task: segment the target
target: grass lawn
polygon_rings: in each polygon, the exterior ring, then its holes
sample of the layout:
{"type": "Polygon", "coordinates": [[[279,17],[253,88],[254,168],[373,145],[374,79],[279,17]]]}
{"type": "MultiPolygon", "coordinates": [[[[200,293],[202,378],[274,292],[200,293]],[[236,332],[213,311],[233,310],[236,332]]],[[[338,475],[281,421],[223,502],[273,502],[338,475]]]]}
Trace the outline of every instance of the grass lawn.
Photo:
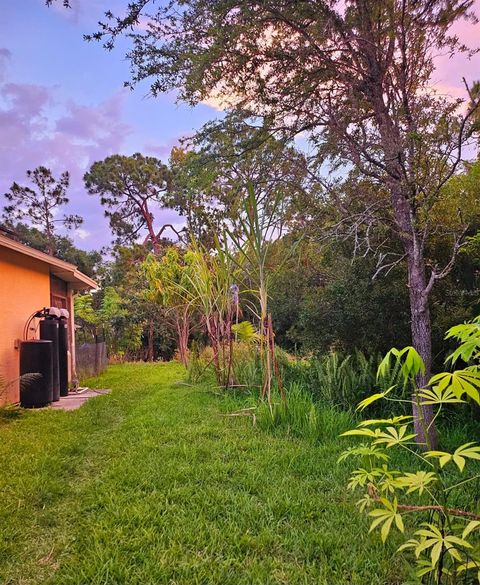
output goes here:
{"type": "Polygon", "coordinates": [[[269,434],[253,427],[249,419],[223,416],[227,403],[204,388],[174,384],[184,373],[177,364],[111,366],[105,375],[89,383],[98,387],[114,389],[111,395],[94,398],[76,412],[30,411],[0,422],[0,585],[145,585],[236,584],[373,585],[402,583],[410,569],[394,553],[395,541],[384,547],[377,534],[367,536],[366,523],[354,506],[354,496],[345,489],[349,469],[335,462],[344,445],[333,432],[317,447],[304,440],[269,434]]]}

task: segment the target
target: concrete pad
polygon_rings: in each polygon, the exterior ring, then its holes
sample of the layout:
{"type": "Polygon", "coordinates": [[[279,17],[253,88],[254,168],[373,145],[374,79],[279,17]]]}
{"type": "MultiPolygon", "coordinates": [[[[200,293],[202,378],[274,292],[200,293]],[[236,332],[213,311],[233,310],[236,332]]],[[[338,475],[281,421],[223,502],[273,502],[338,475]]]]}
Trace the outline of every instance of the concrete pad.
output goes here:
{"type": "Polygon", "coordinates": [[[70,392],[68,396],[60,397],[61,400],[51,403],[50,407],[54,409],[68,411],[77,409],[89,399],[97,396],[110,393],[111,389],[89,389],[79,392],[70,392]]]}

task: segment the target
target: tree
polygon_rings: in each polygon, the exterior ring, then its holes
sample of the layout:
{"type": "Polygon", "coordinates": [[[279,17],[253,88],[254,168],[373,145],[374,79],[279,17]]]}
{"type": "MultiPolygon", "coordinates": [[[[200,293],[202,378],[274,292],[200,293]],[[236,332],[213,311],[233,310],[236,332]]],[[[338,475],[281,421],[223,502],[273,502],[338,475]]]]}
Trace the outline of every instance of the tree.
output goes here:
{"type": "Polygon", "coordinates": [[[55,225],[60,224],[68,229],[76,228],[83,223],[83,219],[77,215],[64,215],[60,218],[56,218],[58,209],[69,202],[66,192],[69,186],[69,172],[61,173],[59,180],[55,179],[50,169],[40,166],[35,169],[26,171],[27,178],[35,185],[33,189],[27,186],[22,186],[15,182],[10,186],[10,191],[4,194],[9,204],[4,207],[3,218],[10,227],[14,221],[20,221],[27,219],[32,226],[37,227],[42,231],[46,239],[46,252],[52,256],[55,252],[55,225]]]}
{"type": "Polygon", "coordinates": [[[184,366],[188,367],[188,344],[192,326],[192,313],[196,306],[192,299],[191,272],[191,266],[188,260],[188,254],[183,254],[176,246],[169,246],[160,259],[153,255],[149,255],[143,264],[150,289],[152,302],[156,302],[166,308],[166,314],[172,319],[177,335],[177,346],[180,359],[184,366]]]}
{"type": "Polygon", "coordinates": [[[254,185],[257,203],[266,207],[276,206],[276,227],[280,235],[295,214],[297,200],[301,198],[305,190],[305,181],[307,173],[307,160],[293,145],[275,139],[268,131],[252,129],[240,115],[228,115],[223,121],[205,124],[189,141],[190,150],[173,149],[170,161],[172,176],[171,197],[168,204],[176,209],[187,219],[187,231],[210,247],[214,247],[213,234],[221,233],[227,226],[235,231],[239,215],[245,214],[244,202],[248,195],[248,185],[254,185]]]}
{"type": "Polygon", "coordinates": [[[105,214],[109,219],[112,231],[116,236],[117,243],[134,243],[144,229],[147,233],[143,244],[149,243],[155,252],[159,251],[160,241],[162,234],[168,226],[155,227],[154,209],[159,206],[163,207],[165,203],[164,199],[169,181],[169,170],[158,158],[142,156],[139,152],[131,156],[115,155],[108,157],[103,161],[95,162],[84,176],[85,185],[90,195],[99,195],[102,205],[106,208],[105,214]]]}
{"type": "Polygon", "coordinates": [[[192,237],[203,244],[208,248],[214,248],[214,234],[222,230],[227,217],[226,209],[217,199],[218,193],[212,188],[219,171],[210,166],[205,166],[205,157],[197,151],[174,147],[171,152],[169,164],[172,174],[172,182],[169,194],[168,205],[185,218],[187,239],[192,237]]]}
{"type": "MultiPolygon", "coordinates": [[[[407,268],[412,340],[426,366],[425,374],[419,376],[418,385],[426,384],[431,367],[431,323],[429,299],[433,286],[450,272],[465,238],[468,222],[452,233],[429,221],[430,212],[442,196],[443,187],[456,171],[474,129],[473,116],[480,103],[476,97],[463,113],[459,108],[461,101],[436,93],[431,80],[437,54],[472,53],[451,30],[463,18],[476,22],[471,10],[474,0],[354,0],[326,2],[322,0],[286,0],[282,2],[185,0],[180,7],[173,0],[150,13],[148,30],[131,30],[150,5],[148,0],[131,1],[124,18],[107,13],[108,19],[91,38],[101,40],[111,49],[117,37],[127,32],[134,44],[128,55],[133,69],[131,84],[150,78],[153,94],[177,88],[180,99],[193,103],[218,97],[257,116],[263,114],[277,131],[291,135],[306,131],[320,162],[329,159],[334,168],[343,165],[380,186],[387,195],[374,210],[388,208],[388,222],[402,245],[407,268]],[[427,265],[426,252],[431,234],[442,230],[451,240],[451,255],[445,265],[427,265]]],[[[417,425],[418,440],[424,441],[422,429],[417,425]]],[[[427,421],[433,410],[425,406],[427,421]]]]}
{"type": "MultiPolygon", "coordinates": [[[[175,330],[167,316],[165,307],[159,305],[156,298],[152,295],[143,265],[149,253],[145,246],[138,244],[128,247],[116,246],[113,252],[114,256],[112,261],[107,265],[101,286],[112,286],[118,291],[128,311],[128,316],[122,324],[122,347],[129,359],[142,359],[148,361],[156,359],[169,359],[173,356],[175,349],[175,330]],[[141,342],[138,352],[129,347],[129,327],[141,328],[141,342]]],[[[164,244],[162,240],[162,250],[164,244]]]]}

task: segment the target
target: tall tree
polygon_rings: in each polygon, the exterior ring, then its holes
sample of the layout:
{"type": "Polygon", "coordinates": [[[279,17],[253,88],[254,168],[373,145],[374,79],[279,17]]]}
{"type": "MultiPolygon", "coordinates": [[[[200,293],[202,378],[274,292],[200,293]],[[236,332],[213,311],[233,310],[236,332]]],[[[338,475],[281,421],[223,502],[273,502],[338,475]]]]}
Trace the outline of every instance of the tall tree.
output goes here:
{"type": "Polygon", "coordinates": [[[16,221],[27,220],[30,225],[39,228],[43,233],[46,239],[46,252],[52,256],[55,252],[55,241],[56,233],[55,226],[59,224],[68,229],[76,228],[83,223],[83,219],[78,215],[65,215],[57,217],[59,208],[68,203],[69,199],[66,195],[69,184],[69,172],[63,172],[57,181],[50,170],[42,165],[35,169],[26,171],[27,178],[29,178],[34,187],[22,186],[15,182],[11,186],[9,191],[3,195],[9,203],[4,207],[3,218],[10,227],[16,221]]]}
{"type": "Polygon", "coordinates": [[[293,217],[304,192],[307,173],[307,159],[292,145],[276,139],[265,129],[252,129],[240,114],[229,115],[220,122],[207,123],[190,139],[188,145],[191,150],[174,149],[171,156],[172,184],[169,204],[186,217],[188,231],[208,245],[212,243],[213,234],[221,231],[227,225],[234,230],[239,226],[238,217],[245,213],[244,202],[248,195],[248,185],[255,185],[256,198],[258,205],[276,206],[276,227],[280,234],[293,217]]]}
{"type": "Polygon", "coordinates": [[[169,170],[158,158],[142,156],[139,152],[131,156],[115,155],[108,157],[104,161],[95,162],[84,176],[85,185],[90,195],[100,195],[101,204],[105,207],[105,214],[109,219],[111,228],[116,237],[117,243],[134,243],[144,230],[146,233],[144,244],[150,243],[155,252],[159,251],[160,241],[162,234],[167,227],[174,229],[172,225],[159,227],[155,225],[154,211],[166,204],[164,199],[169,181],[169,170]]]}
{"type": "MultiPolygon", "coordinates": [[[[147,29],[131,30],[152,3],[147,0],[138,0],[129,4],[125,15],[117,18],[109,11],[107,21],[92,38],[102,39],[110,49],[118,36],[125,33],[133,38],[133,46],[128,55],[133,67],[132,84],[150,78],[154,95],[174,88],[179,90],[179,97],[192,103],[219,97],[233,105],[267,117],[277,130],[291,134],[307,132],[320,160],[328,158],[335,164],[346,164],[382,187],[388,197],[378,204],[389,209],[392,228],[402,245],[408,271],[412,342],[424,359],[426,371],[417,382],[421,385],[427,382],[431,366],[431,325],[429,298],[433,285],[446,276],[453,266],[467,229],[465,223],[451,234],[451,256],[443,266],[428,263],[426,252],[430,235],[439,228],[429,218],[430,212],[442,196],[443,187],[457,169],[473,130],[472,118],[480,103],[474,98],[464,111],[459,108],[462,101],[437,93],[432,82],[436,54],[472,53],[451,30],[462,19],[476,20],[471,11],[473,0],[331,0],[285,0],[281,2],[186,0],[182,3],[171,1],[149,12],[147,29]]],[[[422,429],[417,426],[419,440],[424,441],[422,429]]]]}

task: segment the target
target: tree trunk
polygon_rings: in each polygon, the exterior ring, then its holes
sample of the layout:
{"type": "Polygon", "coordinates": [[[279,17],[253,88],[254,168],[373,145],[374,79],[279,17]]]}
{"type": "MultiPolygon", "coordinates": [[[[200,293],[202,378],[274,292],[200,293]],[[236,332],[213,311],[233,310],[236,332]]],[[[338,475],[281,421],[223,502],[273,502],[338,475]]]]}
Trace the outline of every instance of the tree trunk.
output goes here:
{"type": "Polygon", "coordinates": [[[147,226],[148,234],[146,240],[150,239],[152,246],[154,254],[158,255],[160,251],[160,247],[157,236],[154,229],[153,222],[153,214],[149,210],[147,204],[145,203],[143,211],[144,218],[147,226]]]}
{"type": "Polygon", "coordinates": [[[154,324],[153,320],[150,320],[149,323],[148,335],[147,356],[147,361],[153,361],[154,357],[154,324]]]}
{"type": "MultiPolygon", "coordinates": [[[[427,288],[425,262],[422,254],[418,249],[415,244],[407,249],[408,269],[408,279],[410,306],[412,344],[421,356],[425,364],[425,373],[418,376],[417,381],[418,388],[425,387],[431,376],[432,357],[431,334],[431,319],[429,305],[429,296],[427,288]]],[[[435,426],[433,422],[434,413],[432,404],[420,408],[414,395],[412,398],[414,423],[417,443],[430,450],[437,448],[437,435],[435,426]]]]}
{"type": "Polygon", "coordinates": [[[176,323],[178,343],[178,349],[181,362],[186,368],[188,365],[188,343],[190,327],[189,326],[189,320],[188,315],[186,309],[183,314],[176,314],[176,323]]]}
{"type": "MultiPolygon", "coordinates": [[[[386,181],[390,194],[397,232],[404,249],[407,259],[409,296],[410,304],[412,345],[419,353],[425,364],[425,374],[419,376],[417,380],[418,389],[424,387],[430,378],[432,358],[431,337],[431,320],[429,306],[429,295],[424,254],[424,240],[418,236],[415,223],[415,209],[412,203],[408,187],[405,183],[403,169],[400,163],[402,152],[401,141],[397,130],[390,119],[380,90],[372,104],[377,114],[377,119],[382,139],[388,175],[386,181]]],[[[434,415],[432,405],[422,407],[422,418],[415,397],[412,398],[416,442],[424,448],[435,449],[437,442],[436,430],[433,420],[434,415]]]]}

